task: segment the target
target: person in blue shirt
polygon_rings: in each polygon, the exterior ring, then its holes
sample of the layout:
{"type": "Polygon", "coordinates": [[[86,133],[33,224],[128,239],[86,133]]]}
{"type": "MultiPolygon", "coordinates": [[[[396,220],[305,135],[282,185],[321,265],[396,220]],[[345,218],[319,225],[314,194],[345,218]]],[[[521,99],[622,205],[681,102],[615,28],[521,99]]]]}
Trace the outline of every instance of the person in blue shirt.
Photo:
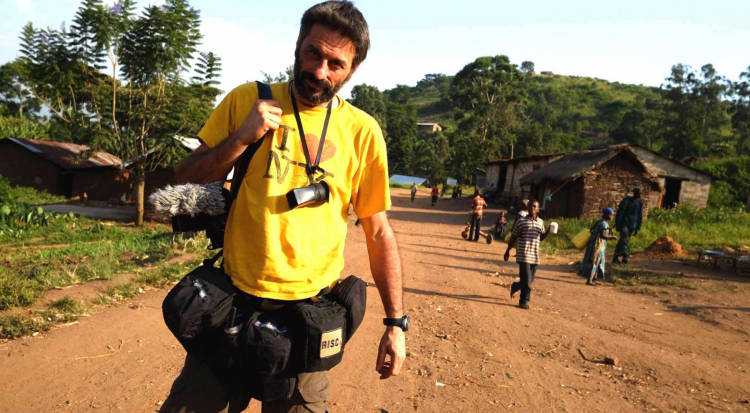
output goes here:
{"type": "Polygon", "coordinates": [[[640,188],[633,188],[633,196],[627,196],[619,205],[615,220],[615,227],[620,234],[620,238],[616,246],[612,264],[627,264],[630,253],[629,245],[630,237],[637,235],[641,228],[643,212],[643,202],[641,198],[642,192],[640,188]],[[622,256],[622,263],[618,258],[622,256]]]}

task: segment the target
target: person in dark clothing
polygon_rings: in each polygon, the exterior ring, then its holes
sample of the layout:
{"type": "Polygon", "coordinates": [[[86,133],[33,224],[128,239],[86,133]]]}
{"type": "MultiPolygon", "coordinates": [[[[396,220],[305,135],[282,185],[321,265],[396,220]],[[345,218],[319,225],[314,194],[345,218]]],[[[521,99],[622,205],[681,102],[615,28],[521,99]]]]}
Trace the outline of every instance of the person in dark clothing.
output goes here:
{"type": "Polygon", "coordinates": [[[447,183],[444,183],[441,190],[440,195],[441,198],[444,197],[445,194],[447,189],[447,183]]]}
{"type": "Polygon", "coordinates": [[[630,237],[637,235],[641,227],[643,212],[643,202],[641,198],[642,192],[640,188],[635,188],[633,191],[633,196],[629,196],[623,199],[619,205],[615,220],[615,227],[620,234],[620,238],[616,246],[612,264],[628,263],[628,259],[630,254],[629,245],[630,237]],[[618,258],[622,256],[622,262],[618,258]]]}

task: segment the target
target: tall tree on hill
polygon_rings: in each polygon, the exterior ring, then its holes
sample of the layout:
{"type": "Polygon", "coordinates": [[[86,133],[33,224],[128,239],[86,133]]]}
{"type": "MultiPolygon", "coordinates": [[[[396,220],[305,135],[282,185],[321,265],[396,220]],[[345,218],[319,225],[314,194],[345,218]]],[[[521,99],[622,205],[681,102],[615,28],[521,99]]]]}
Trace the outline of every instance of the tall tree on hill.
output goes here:
{"type": "Polygon", "coordinates": [[[480,57],[457,73],[451,86],[451,98],[457,107],[468,112],[470,116],[465,126],[471,127],[478,137],[481,143],[494,135],[500,136],[507,135],[509,131],[517,126],[519,112],[523,104],[523,94],[517,86],[524,78],[522,73],[512,64],[507,56],[496,56],[492,57],[480,57]]]}
{"type": "Polygon", "coordinates": [[[214,68],[210,79],[202,77],[202,84],[188,85],[180,76],[188,70],[200,38],[198,11],[191,7],[186,0],[167,0],[163,6],[147,6],[141,14],[136,14],[134,1],[123,0],[110,7],[97,0],[85,0],[79,8],[70,30],[35,29],[29,22],[22,32],[21,53],[25,68],[24,82],[34,96],[65,125],[74,139],[95,149],[105,149],[126,161],[121,167],[132,175],[138,213],[136,225],[142,224],[145,181],[147,173],[166,163],[172,162],[183,153],[173,135],[196,133],[211,112],[213,100],[221,92],[212,86],[218,69],[214,68]],[[105,74],[107,59],[112,75],[105,74]]]}
{"type": "Polygon", "coordinates": [[[524,73],[529,74],[535,71],[535,66],[533,62],[529,61],[525,61],[521,63],[521,69],[524,73]]]}
{"type": "Polygon", "coordinates": [[[672,67],[671,76],[666,79],[668,83],[663,86],[667,91],[665,96],[668,102],[667,115],[665,121],[666,153],[670,156],[678,159],[688,156],[705,156],[718,149],[726,147],[726,140],[731,137],[728,105],[725,98],[729,90],[726,80],[717,73],[711,64],[704,65],[698,74],[688,66],[679,64],[672,67]]]}
{"type": "Polygon", "coordinates": [[[738,151],[741,154],[747,154],[750,149],[750,65],[745,72],[741,73],[739,81],[734,84],[734,99],[732,102],[732,122],[735,134],[737,135],[738,151]]]}
{"type": "Polygon", "coordinates": [[[389,138],[388,155],[389,165],[393,170],[409,174],[414,171],[414,153],[417,142],[417,111],[415,106],[411,105],[405,105],[392,102],[388,102],[386,106],[386,112],[387,134],[389,138]]]}

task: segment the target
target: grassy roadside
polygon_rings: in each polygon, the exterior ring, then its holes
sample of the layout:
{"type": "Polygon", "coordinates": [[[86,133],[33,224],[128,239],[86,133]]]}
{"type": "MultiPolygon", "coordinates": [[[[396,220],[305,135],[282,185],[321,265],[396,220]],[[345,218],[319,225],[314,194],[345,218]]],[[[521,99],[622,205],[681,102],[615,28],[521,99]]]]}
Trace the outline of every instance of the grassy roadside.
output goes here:
{"type": "Polygon", "coordinates": [[[200,264],[201,258],[180,263],[167,264],[148,269],[139,270],[139,274],[133,281],[113,286],[100,295],[98,299],[88,304],[74,300],[66,296],[59,300],[49,303],[44,310],[32,311],[30,315],[15,313],[0,316],[0,339],[8,340],[43,332],[60,325],[73,322],[94,308],[115,302],[132,298],[142,293],[148,288],[163,288],[171,285],[178,281],[188,272],[200,264]]]}
{"type": "MultiPolygon", "coordinates": [[[[743,245],[750,245],[750,214],[744,213],[729,212],[720,210],[699,210],[685,206],[670,211],[658,210],[652,210],[650,218],[643,222],[642,228],[638,235],[631,238],[631,251],[636,252],[643,251],[657,239],[666,236],[671,237],[686,250],[694,251],[725,246],[736,248],[743,245]]],[[[575,250],[570,240],[582,230],[591,228],[598,220],[588,220],[561,218],[545,220],[547,224],[553,221],[558,222],[560,226],[559,233],[555,236],[550,236],[542,245],[542,250],[548,253],[561,250],[575,250]]],[[[615,243],[610,240],[608,249],[613,252],[615,243]]],[[[614,220],[609,222],[610,227],[614,227],[614,220]]]]}

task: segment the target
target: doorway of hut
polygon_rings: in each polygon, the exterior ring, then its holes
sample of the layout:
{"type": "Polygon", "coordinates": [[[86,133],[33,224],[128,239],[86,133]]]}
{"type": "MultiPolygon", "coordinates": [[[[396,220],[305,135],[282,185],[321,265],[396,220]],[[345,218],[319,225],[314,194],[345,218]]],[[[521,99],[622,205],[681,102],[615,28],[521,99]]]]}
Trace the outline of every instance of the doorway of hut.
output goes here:
{"type": "Polygon", "coordinates": [[[670,208],[678,203],[680,198],[682,180],[678,179],[670,178],[665,178],[665,193],[662,199],[662,208],[670,208]]]}

